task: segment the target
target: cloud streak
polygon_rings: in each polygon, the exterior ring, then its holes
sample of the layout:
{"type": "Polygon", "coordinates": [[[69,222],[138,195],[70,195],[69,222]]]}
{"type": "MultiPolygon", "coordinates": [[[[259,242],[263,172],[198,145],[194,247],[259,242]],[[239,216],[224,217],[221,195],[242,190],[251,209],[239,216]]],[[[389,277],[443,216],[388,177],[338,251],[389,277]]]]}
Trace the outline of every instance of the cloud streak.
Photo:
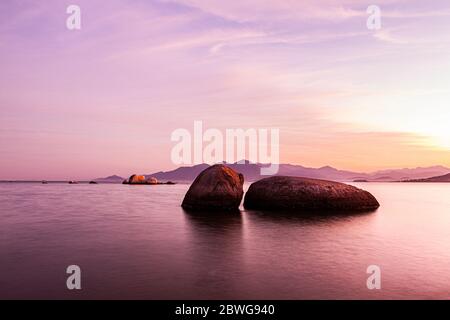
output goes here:
{"type": "Polygon", "coordinates": [[[53,177],[67,178],[64,168],[71,168],[71,178],[91,178],[91,174],[107,176],[112,173],[147,172],[174,168],[170,161],[170,132],[178,128],[190,128],[194,120],[203,120],[208,127],[277,127],[281,129],[283,161],[314,166],[325,164],[347,169],[436,164],[450,165],[447,123],[450,119],[446,104],[450,97],[448,90],[450,67],[450,22],[447,18],[448,3],[441,1],[425,4],[421,1],[378,0],[382,10],[383,28],[376,32],[366,29],[368,1],[338,1],[202,1],[198,0],[144,1],[112,0],[107,2],[79,0],[83,18],[81,32],[69,32],[65,27],[65,6],[61,1],[18,1],[6,0],[0,3],[0,44],[2,51],[0,82],[0,152],[9,156],[0,160],[0,178],[30,177],[37,171],[50,174],[50,167],[58,168],[53,177]],[[129,154],[140,154],[130,160],[129,154]]]}

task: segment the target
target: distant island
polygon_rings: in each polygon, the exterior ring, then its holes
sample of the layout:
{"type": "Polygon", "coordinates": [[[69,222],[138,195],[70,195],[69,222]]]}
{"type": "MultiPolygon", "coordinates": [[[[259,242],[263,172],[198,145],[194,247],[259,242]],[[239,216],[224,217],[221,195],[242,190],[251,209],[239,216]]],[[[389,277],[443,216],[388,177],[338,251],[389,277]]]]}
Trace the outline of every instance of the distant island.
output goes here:
{"type": "Polygon", "coordinates": [[[122,183],[122,184],[129,185],[172,185],[177,184],[171,181],[165,182],[157,181],[159,180],[154,177],[150,177],[148,178],[142,175],[138,175],[134,174],[129,179],[125,179],[122,183]]]}
{"type": "Polygon", "coordinates": [[[401,181],[404,182],[442,182],[450,182],[450,173],[445,175],[440,176],[436,176],[428,178],[420,179],[407,180],[401,181]]]}
{"type": "Polygon", "coordinates": [[[94,181],[98,183],[122,183],[123,180],[124,182],[124,178],[117,175],[114,175],[103,178],[98,178],[92,181],[94,181]]]}

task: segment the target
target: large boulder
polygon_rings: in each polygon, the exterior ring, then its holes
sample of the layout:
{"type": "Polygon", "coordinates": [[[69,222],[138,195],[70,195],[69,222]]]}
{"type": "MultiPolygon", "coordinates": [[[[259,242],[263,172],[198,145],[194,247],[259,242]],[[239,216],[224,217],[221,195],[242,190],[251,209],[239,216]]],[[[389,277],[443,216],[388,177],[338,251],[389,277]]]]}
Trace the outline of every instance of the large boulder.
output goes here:
{"type": "Polygon", "coordinates": [[[206,210],[227,211],[238,210],[240,204],[243,196],[243,187],[244,179],[243,175],[224,165],[215,165],[206,169],[199,174],[188,190],[182,203],[183,208],[190,211],[202,211],[206,210]]]}
{"type": "Polygon", "coordinates": [[[275,176],[260,180],[252,184],[245,195],[244,206],[246,209],[269,210],[322,210],[326,211],[330,210],[355,211],[370,211],[378,208],[379,204],[373,195],[368,192],[346,184],[323,180],[295,177],[275,176]]]}

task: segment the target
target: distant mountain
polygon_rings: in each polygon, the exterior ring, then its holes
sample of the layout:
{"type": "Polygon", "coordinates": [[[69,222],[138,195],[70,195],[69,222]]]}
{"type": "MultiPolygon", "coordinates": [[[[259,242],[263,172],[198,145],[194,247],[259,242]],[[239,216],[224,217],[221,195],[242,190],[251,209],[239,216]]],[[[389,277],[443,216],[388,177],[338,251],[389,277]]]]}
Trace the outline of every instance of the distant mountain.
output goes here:
{"type": "MultiPolygon", "coordinates": [[[[379,171],[372,173],[364,173],[341,170],[328,166],[317,168],[304,167],[300,165],[284,164],[280,164],[278,173],[277,175],[306,177],[311,178],[339,181],[353,181],[357,180],[376,181],[395,181],[427,178],[431,176],[438,176],[450,173],[450,169],[445,167],[439,166],[423,168],[407,169],[397,169],[379,171]]],[[[210,166],[206,164],[201,164],[190,167],[181,167],[172,171],[162,172],[158,172],[151,174],[145,176],[147,177],[154,177],[161,181],[190,182],[194,180],[200,172],[210,166]]],[[[260,176],[261,168],[267,167],[267,165],[245,161],[245,165],[236,163],[227,165],[244,175],[246,181],[254,181],[268,176],[260,176]]]]}
{"type": "Polygon", "coordinates": [[[165,172],[161,171],[153,174],[145,175],[146,178],[154,177],[160,181],[193,181],[197,176],[200,173],[204,170],[210,166],[206,164],[201,164],[190,167],[181,167],[174,170],[165,172]]]}
{"type": "Polygon", "coordinates": [[[407,168],[401,169],[394,169],[379,171],[372,174],[374,180],[383,176],[391,178],[388,180],[380,179],[386,181],[400,181],[418,179],[423,179],[431,177],[440,176],[445,174],[450,173],[450,169],[442,166],[433,166],[431,167],[420,167],[411,169],[407,168]]]}
{"type": "Polygon", "coordinates": [[[108,183],[122,183],[125,179],[121,177],[116,175],[114,175],[107,177],[103,178],[99,178],[94,180],[95,182],[108,183]]]}
{"type": "MultiPolygon", "coordinates": [[[[347,171],[342,171],[329,167],[325,167],[317,169],[313,168],[308,168],[298,165],[282,164],[279,168],[278,175],[301,176],[322,179],[327,178],[333,180],[346,180],[361,174],[347,171]]],[[[202,164],[189,167],[181,167],[175,170],[166,172],[159,172],[145,176],[150,177],[154,177],[162,181],[185,181],[189,182],[194,180],[200,172],[210,166],[206,164],[202,164]]],[[[230,167],[244,175],[246,181],[254,181],[266,177],[261,175],[261,168],[266,167],[268,165],[250,163],[246,160],[245,164],[240,164],[236,163],[232,164],[226,164],[230,167]]]]}
{"type": "Polygon", "coordinates": [[[408,180],[404,182],[450,182],[450,174],[445,174],[447,175],[438,176],[422,179],[408,180]]]}

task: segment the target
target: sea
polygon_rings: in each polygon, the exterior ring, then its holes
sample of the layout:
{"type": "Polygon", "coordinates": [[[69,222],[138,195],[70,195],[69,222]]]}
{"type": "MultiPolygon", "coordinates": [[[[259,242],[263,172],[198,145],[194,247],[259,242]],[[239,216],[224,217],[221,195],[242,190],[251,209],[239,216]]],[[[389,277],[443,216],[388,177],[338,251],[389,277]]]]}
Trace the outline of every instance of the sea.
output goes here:
{"type": "Polygon", "coordinates": [[[450,183],[351,183],[372,193],[382,204],[377,211],[355,214],[324,215],[304,212],[269,212],[241,210],[237,213],[222,214],[210,213],[195,214],[184,212],[180,205],[189,185],[134,186],[117,184],[0,183],[0,299],[313,299],[450,299],[450,183]],[[70,274],[68,266],[79,266],[81,290],[69,290],[67,284],[70,274]],[[373,288],[373,270],[377,270],[378,287],[373,288]]]}

